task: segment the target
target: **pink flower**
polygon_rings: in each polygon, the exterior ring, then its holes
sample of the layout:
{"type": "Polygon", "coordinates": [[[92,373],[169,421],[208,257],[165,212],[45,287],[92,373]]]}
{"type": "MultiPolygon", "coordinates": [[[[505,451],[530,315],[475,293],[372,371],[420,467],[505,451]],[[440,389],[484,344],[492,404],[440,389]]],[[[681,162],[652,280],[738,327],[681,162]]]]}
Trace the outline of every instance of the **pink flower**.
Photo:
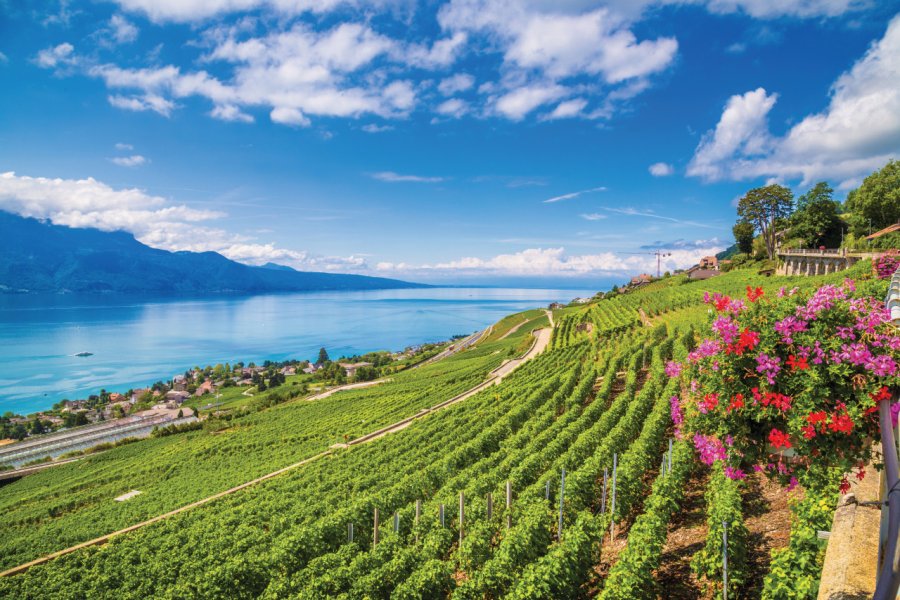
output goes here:
{"type": "Polygon", "coordinates": [[[720,460],[724,462],[727,457],[726,451],[720,440],[712,436],[708,436],[698,433],[693,438],[694,444],[700,455],[700,460],[708,465],[712,465],[716,460],[720,460]]]}
{"type": "Polygon", "coordinates": [[[738,468],[733,467],[729,466],[725,466],[724,470],[727,478],[734,480],[743,480],[746,476],[745,472],[738,468]]]}
{"type": "Polygon", "coordinates": [[[665,374],[670,378],[676,378],[681,374],[683,367],[681,363],[674,361],[668,361],[665,367],[665,374]]]}
{"type": "Polygon", "coordinates": [[[780,358],[776,357],[769,357],[767,354],[763,353],[756,358],[758,365],[756,369],[757,372],[766,376],[769,384],[774,386],[775,382],[775,377],[781,369],[780,364],[780,358]]]}
{"type": "Polygon", "coordinates": [[[804,331],[807,329],[807,322],[800,320],[793,316],[788,316],[774,325],[775,331],[781,334],[783,343],[788,344],[793,344],[792,334],[804,331]]]}
{"type": "Polygon", "coordinates": [[[712,324],[712,328],[720,337],[724,343],[729,344],[733,343],[739,332],[738,326],[733,319],[727,316],[723,315],[717,318],[712,324]]]}

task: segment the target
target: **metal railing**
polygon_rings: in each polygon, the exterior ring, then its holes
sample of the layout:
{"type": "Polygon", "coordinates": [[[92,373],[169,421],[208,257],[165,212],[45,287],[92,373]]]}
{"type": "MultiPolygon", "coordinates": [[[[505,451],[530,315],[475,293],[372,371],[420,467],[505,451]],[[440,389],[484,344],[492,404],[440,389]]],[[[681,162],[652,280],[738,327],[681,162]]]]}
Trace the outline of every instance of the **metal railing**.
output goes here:
{"type": "MultiPolygon", "coordinates": [[[[896,397],[879,400],[879,416],[884,464],[883,478],[882,521],[880,536],[878,577],[873,600],[896,600],[900,587],[900,564],[898,564],[898,536],[900,536],[900,469],[898,469],[898,448],[891,416],[891,403],[896,397]]],[[[900,327],[900,268],[891,278],[885,304],[894,325],[900,327]]]]}

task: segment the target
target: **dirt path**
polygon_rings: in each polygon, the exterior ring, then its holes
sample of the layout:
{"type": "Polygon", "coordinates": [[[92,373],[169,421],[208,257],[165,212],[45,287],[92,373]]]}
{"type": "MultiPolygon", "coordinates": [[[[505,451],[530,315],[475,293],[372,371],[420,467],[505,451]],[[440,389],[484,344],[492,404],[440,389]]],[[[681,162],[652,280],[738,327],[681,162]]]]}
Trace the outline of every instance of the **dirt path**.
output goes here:
{"type": "Polygon", "coordinates": [[[706,522],[706,504],[704,496],[709,480],[708,469],[698,469],[688,482],[684,498],[668,527],[668,533],[656,577],[661,593],[661,597],[674,600],[692,600],[700,598],[709,599],[713,598],[712,591],[707,593],[690,568],[690,562],[694,555],[705,546],[708,529],[706,522]]]}
{"type": "MultiPolygon", "coordinates": [[[[489,374],[487,380],[465,392],[386,427],[370,433],[344,444],[336,444],[329,449],[310,457],[229,489],[163,514],[108,534],[50,554],[1,572],[0,578],[23,573],[32,567],[87,547],[105,544],[113,538],[122,535],[201,506],[301,467],[319,459],[332,454],[338,449],[367,443],[404,429],[417,419],[462,401],[490,386],[498,384],[504,377],[529,360],[541,353],[548,345],[552,336],[552,328],[546,328],[535,331],[535,341],[529,351],[520,358],[509,361],[489,374]]],[[[347,388],[342,386],[322,393],[328,395],[347,388]]],[[[369,386],[382,381],[366,382],[369,386]]],[[[365,384],[350,384],[360,386],[365,384]]]]}
{"type": "Polygon", "coordinates": [[[364,388],[378,385],[390,381],[390,377],[376,380],[343,385],[342,385],[308,397],[303,400],[313,401],[326,398],[340,391],[364,388]]]}
{"type": "Polygon", "coordinates": [[[791,512],[787,502],[787,494],[781,486],[770,481],[760,474],[754,473],[749,479],[743,495],[743,506],[746,525],[749,531],[748,542],[748,566],[747,597],[760,597],[764,577],[768,573],[772,549],[787,547],[789,537],[791,512]]]}

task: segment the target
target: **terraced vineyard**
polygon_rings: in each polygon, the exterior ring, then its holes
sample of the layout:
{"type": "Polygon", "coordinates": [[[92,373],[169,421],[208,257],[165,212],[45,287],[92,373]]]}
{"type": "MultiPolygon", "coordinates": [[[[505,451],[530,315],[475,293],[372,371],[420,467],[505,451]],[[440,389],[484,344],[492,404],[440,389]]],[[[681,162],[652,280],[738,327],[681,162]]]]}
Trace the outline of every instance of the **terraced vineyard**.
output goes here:
{"type": "MultiPolygon", "coordinates": [[[[738,271],[698,284],[666,280],[645,290],[567,312],[557,324],[551,348],[513,372],[501,384],[411,423],[401,432],[349,448],[222,499],[112,540],[106,546],[83,549],[0,581],[0,596],[80,598],[461,598],[652,598],[660,594],[655,577],[673,516],[679,511],[688,482],[701,466],[688,440],[673,441],[669,398],[678,390],[663,370],[668,359],[683,359],[695,344],[695,330],[706,320],[703,291],[739,292],[750,283],[772,291],[781,285],[818,285],[823,279],[766,279],[738,271]],[[603,574],[598,567],[613,532],[628,542],[603,574]],[[654,324],[647,328],[637,314],[641,308],[654,324]]],[[[74,465],[56,468],[0,489],[0,508],[3,512],[2,565],[10,566],[174,507],[293,461],[432,405],[478,383],[504,358],[521,350],[539,316],[505,338],[495,332],[474,349],[406,374],[379,386],[308,403],[297,401],[239,418],[220,432],[203,431],[132,444],[74,465]],[[150,491],[126,503],[112,503],[111,498],[131,488],[150,491]]],[[[710,524],[727,518],[739,532],[743,519],[739,484],[711,476],[707,493],[710,524]]],[[[711,525],[703,554],[710,586],[717,586],[718,531],[711,525]]],[[[794,555],[816,560],[817,548],[796,546],[794,555]]],[[[747,536],[737,534],[733,552],[739,557],[747,536]]],[[[507,330],[522,321],[510,318],[507,330]]],[[[737,559],[737,573],[747,565],[737,559]]]]}

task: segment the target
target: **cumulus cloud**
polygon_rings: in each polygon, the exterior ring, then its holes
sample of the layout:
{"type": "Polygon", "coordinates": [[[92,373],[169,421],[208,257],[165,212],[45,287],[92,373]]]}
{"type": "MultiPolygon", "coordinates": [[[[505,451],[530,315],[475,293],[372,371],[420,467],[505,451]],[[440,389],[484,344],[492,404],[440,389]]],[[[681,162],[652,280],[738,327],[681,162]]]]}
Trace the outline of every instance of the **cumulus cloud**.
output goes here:
{"type": "Polygon", "coordinates": [[[227,121],[249,123],[255,122],[253,116],[241,111],[240,108],[232,104],[222,104],[214,107],[209,116],[222,120],[227,121]]]}
{"type": "MultiPolygon", "coordinates": [[[[532,248],[514,253],[501,254],[490,258],[468,257],[433,264],[413,265],[406,263],[383,262],[376,264],[376,270],[397,275],[408,274],[430,276],[437,274],[447,274],[455,276],[583,276],[603,274],[607,275],[656,270],[656,257],[648,255],[624,255],[612,252],[605,252],[597,254],[569,255],[563,247],[551,248],[532,248]]],[[[698,245],[688,248],[672,248],[669,256],[662,258],[661,265],[664,270],[674,270],[696,264],[701,257],[723,251],[724,245],[713,239],[708,245],[698,245]]]]}
{"type": "Polygon", "coordinates": [[[371,133],[380,133],[393,130],[395,127],[388,125],[380,125],[371,123],[365,125],[361,128],[364,132],[371,133]]]}
{"type": "Polygon", "coordinates": [[[545,203],[553,203],[573,199],[585,194],[596,192],[606,191],[607,187],[602,186],[592,188],[569,193],[552,197],[542,201],[545,203]]]}
{"type": "Polygon", "coordinates": [[[74,46],[67,41],[56,46],[40,50],[35,58],[35,63],[42,68],[54,68],[73,65],[77,62],[77,58],[74,52],[74,46]]]}
{"type": "Polygon", "coordinates": [[[136,26],[121,15],[116,14],[111,17],[109,23],[109,33],[112,41],[118,44],[129,43],[135,41],[139,34],[139,30],[136,26]]]}
{"type": "Polygon", "coordinates": [[[471,89],[474,85],[475,79],[472,75],[465,73],[459,73],[444,79],[439,83],[438,88],[441,94],[448,96],[471,89]]]}
{"type": "Polygon", "coordinates": [[[130,144],[119,142],[121,143],[116,143],[114,146],[116,150],[123,151],[129,151],[134,149],[134,146],[130,144]]]}
{"type": "Polygon", "coordinates": [[[22,176],[7,172],[0,174],[0,209],[25,217],[47,220],[57,225],[79,228],[94,228],[106,231],[126,231],[132,233],[139,241],[153,247],[174,251],[216,251],[231,259],[255,265],[275,260],[301,269],[350,270],[365,268],[365,262],[358,257],[324,257],[305,252],[281,248],[269,243],[257,243],[245,236],[234,234],[220,228],[208,227],[204,223],[225,217],[224,212],[195,209],[182,204],[175,204],[162,197],[152,195],[138,188],[114,188],[93,178],[69,179],[22,176]]]}
{"type": "Polygon", "coordinates": [[[655,177],[662,177],[671,175],[675,172],[673,166],[667,163],[662,162],[658,162],[651,165],[648,169],[651,175],[655,177]]]}
{"type": "Polygon", "coordinates": [[[148,111],[152,111],[166,117],[170,115],[175,106],[174,102],[155,94],[146,94],[134,96],[114,95],[108,96],[108,100],[111,105],[117,108],[138,112],[148,111]]]}
{"type": "Polygon", "coordinates": [[[455,118],[459,118],[465,115],[469,110],[469,106],[467,102],[458,98],[451,98],[441,103],[435,110],[439,115],[455,118]]]}
{"type": "Polygon", "coordinates": [[[392,171],[382,171],[382,172],[371,173],[371,177],[380,181],[393,183],[402,182],[427,183],[438,183],[446,180],[443,177],[423,176],[404,174],[399,174],[392,171]]]}
{"type": "Polygon", "coordinates": [[[128,156],[116,157],[110,159],[114,164],[125,167],[135,167],[140,166],[148,162],[144,156],[140,155],[132,155],[128,156]]]}
{"type": "Polygon", "coordinates": [[[580,215],[581,218],[590,221],[596,221],[606,219],[607,215],[600,213],[586,213],[580,215]]]}
{"type": "Polygon", "coordinates": [[[799,180],[805,185],[820,179],[838,181],[843,188],[852,185],[862,176],[900,155],[900,58],[900,15],[890,21],[884,36],[870,47],[863,57],[833,83],[828,106],[823,111],[806,116],[779,138],[769,132],[767,116],[778,97],[761,88],[730,99],[716,128],[704,136],[688,168],[688,174],[712,181],[726,179],[738,180],[763,177],[799,180]]]}

